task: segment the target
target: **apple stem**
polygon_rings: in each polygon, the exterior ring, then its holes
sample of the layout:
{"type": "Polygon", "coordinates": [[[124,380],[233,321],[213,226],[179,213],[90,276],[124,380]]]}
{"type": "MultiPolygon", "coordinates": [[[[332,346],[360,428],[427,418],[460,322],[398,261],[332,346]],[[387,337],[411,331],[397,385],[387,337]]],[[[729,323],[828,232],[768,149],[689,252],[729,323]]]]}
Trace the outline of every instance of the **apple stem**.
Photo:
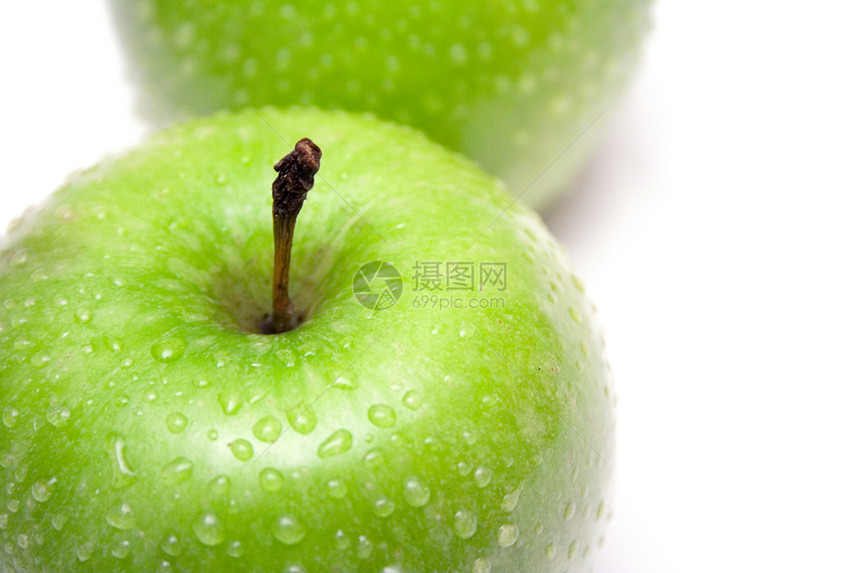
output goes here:
{"type": "Polygon", "coordinates": [[[286,332],[297,327],[301,317],[290,300],[289,291],[290,258],[296,220],[306,198],[308,191],[314,186],[314,175],[318,172],[322,153],[319,147],[306,137],[297,142],[294,149],[273,166],[278,174],[272,186],[273,201],[274,261],[273,294],[273,312],[270,324],[263,327],[265,331],[274,334],[286,332]]]}

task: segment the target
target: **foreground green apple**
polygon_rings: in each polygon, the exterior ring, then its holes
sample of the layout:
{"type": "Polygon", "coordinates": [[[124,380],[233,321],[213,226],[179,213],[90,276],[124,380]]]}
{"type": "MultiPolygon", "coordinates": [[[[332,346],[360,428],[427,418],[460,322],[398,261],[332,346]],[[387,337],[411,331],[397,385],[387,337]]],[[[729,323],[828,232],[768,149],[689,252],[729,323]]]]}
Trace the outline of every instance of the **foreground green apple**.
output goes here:
{"type": "Polygon", "coordinates": [[[592,311],[563,253],[533,213],[510,202],[501,184],[410,130],[338,113],[265,110],[196,121],[155,136],[138,150],[75,176],[46,203],[17,222],[0,244],[0,427],[0,563],[6,571],[233,572],[480,572],[543,573],[589,571],[609,517],[614,397],[592,311]],[[323,148],[322,168],[295,227],[290,290],[301,323],[283,334],[260,334],[272,301],[271,165],[305,135],[323,148]],[[472,287],[462,271],[474,267],[472,287]]]}
{"type": "Polygon", "coordinates": [[[608,106],[628,76],[647,21],[650,0],[441,0],[425,3],[400,0],[255,1],[223,0],[113,0],[122,39],[148,96],[149,115],[159,118],[203,114],[219,109],[271,104],[287,107],[301,103],[325,108],[372,112],[378,116],[416,127],[447,147],[467,154],[491,173],[504,179],[513,193],[534,205],[543,205],[557,191],[569,185],[572,173],[584,158],[594,136],[589,127],[608,106]]]}

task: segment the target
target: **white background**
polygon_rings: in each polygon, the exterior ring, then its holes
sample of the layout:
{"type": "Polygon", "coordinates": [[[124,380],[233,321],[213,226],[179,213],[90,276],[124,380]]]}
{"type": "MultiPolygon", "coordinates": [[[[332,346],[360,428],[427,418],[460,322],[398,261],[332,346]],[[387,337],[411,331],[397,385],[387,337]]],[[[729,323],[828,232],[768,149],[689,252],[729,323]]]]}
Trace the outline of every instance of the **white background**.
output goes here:
{"type": "MultiPolygon", "coordinates": [[[[605,141],[576,191],[560,201],[547,216],[548,223],[568,249],[601,312],[620,396],[616,510],[596,573],[860,571],[860,301],[860,142],[860,6],[844,1],[665,0],[656,7],[655,24],[639,76],[613,118],[605,141]]],[[[133,115],[134,91],[124,80],[124,69],[103,2],[14,2],[0,13],[0,227],[58,186],[68,172],[137,142],[147,127],[133,115]]]]}

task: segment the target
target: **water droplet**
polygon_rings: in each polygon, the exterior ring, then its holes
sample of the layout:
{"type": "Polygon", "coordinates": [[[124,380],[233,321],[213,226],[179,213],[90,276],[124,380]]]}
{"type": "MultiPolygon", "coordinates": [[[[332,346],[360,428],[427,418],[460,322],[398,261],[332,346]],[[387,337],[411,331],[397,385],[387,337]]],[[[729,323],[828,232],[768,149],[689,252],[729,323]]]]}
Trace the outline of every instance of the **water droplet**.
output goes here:
{"type": "Polygon", "coordinates": [[[350,380],[340,375],[331,385],[335,388],[343,390],[353,390],[357,388],[357,384],[350,380]]]}
{"type": "Polygon", "coordinates": [[[9,499],[7,502],[7,509],[13,513],[17,513],[20,507],[20,501],[16,499],[9,499]]]}
{"type": "Polygon", "coordinates": [[[17,424],[20,414],[18,410],[12,407],[8,406],[3,409],[2,418],[4,425],[8,428],[14,428],[17,424]]]}
{"type": "Polygon", "coordinates": [[[243,398],[240,396],[232,392],[223,392],[218,394],[218,400],[225,415],[233,415],[237,413],[243,404],[243,398]]]}
{"type": "Polygon", "coordinates": [[[463,477],[469,475],[472,471],[473,466],[470,462],[466,461],[462,461],[457,464],[457,470],[459,475],[463,477]]]}
{"type": "Polygon", "coordinates": [[[129,504],[124,502],[114,506],[108,510],[105,517],[108,524],[117,529],[124,530],[130,530],[134,525],[134,515],[132,509],[129,504]]]}
{"type": "Polygon", "coordinates": [[[55,427],[61,427],[67,423],[71,416],[71,412],[69,408],[64,406],[59,406],[49,411],[46,417],[48,423],[55,427]]]}
{"type": "Polygon", "coordinates": [[[94,551],[95,547],[93,543],[85,543],[77,548],[76,552],[76,556],[79,561],[84,562],[88,561],[91,557],[94,551]]]}
{"type": "Polygon", "coordinates": [[[344,499],[348,493],[348,489],[345,482],[339,479],[333,479],[328,482],[328,488],[329,496],[335,499],[344,499]]]}
{"type": "Polygon", "coordinates": [[[4,513],[0,515],[0,530],[5,530],[8,526],[9,518],[8,514],[4,513]]]}
{"type": "Polygon", "coordinates": [[[498,529],[497,544],[501,547],[509,547],[515,544],[519,535],[518,527],[514,524],[504,524],[498,529]]]}
{"type": "Polygon", "coordinates": [[[550,543],[545,547],[544,552],[547,558],[547,559],[552,560],[556,555],[556,548],[554,544],[555,543],[550,543]]]}
{"type": "Polygon", "coordinates": [[[186,416],[179,412],[175,412],[167,415],[166,424],[169,431],[175,434],[180,433],[186,428],[188,420],[186,416]]]}
{"type": "Polygon", "coordinates": [[[208,546],[217,546],[225,540],[225,528],[219,517],[213,512],[209,511],[205,511],[198,516],[193,525],[193,529],[200,542],[208,546]]]}
{"type": "Polygon", "coordinates": [[[181,543],[178,538],[175,534],[172,533],[167,535],[160,545],[163,552],[171,556],[177,556],[181,554],[182,548],[181,543]]]}
{"type": "Polygon", "coordinates": [[[479,466],[474,473],[474,478],[476,483],[479,488],[483,488],[488,486],[492,480],[493,476],[493,473],[491,469],[484,466],[479,466]]]}
{"type": "Polygon", "coordinates": [[[75,313],[74,318],[77,323],[81,325],[85,325],[92,321],[93,317],[93,314],[91,310],[84,308],[78,308],[75,313]]]}
{"type": "Polygon", "coordinates": [[[172,564],[168,561],[161,561],[156,567],[156,573],[172,573],[172,564]]]}
{"type": "Polygon", "coordinates": [[[243,556],[245,552],[244,547],[240,541],[233,541],[228,544],[226,552],[229,556],[235,558],[239,558],[243,556]]]}
{"type": "Polygon", "coordinates": [[[210,482],[209,486],[213,493],[224,495],[230,490],[230,481],[228,477],[224,475],[218,475],[210,482]]]}
{"type": "Polygon", "coordinates": [[[472,573],[491,573],[492,569],[492,565],[490,561],[486,557],[482,557],[475,560],[472,569],[472,573]]]}
{"type": "Polygon", "coordinates": [[[364,463],[371,468],[377,468],[381,466],[385,460],[380,450],[375,448],[368,451],[363,458],[364,463]]]}
{"type": "Polygon", "coordinates": [[[385,497],[382,497],[374,502],[373,509],[374,513],[379,517],[384,518],[389,516],[393,513],[395,509],[395,505],[393,501],[385,497]]]}
{"type": "Polygon", "coordinates": [[[111,553],[115,558],[122,559],[128,556],[131,550],[131,543],[127,540],[119,540],[111,549],[111,553]]]}
{"type": "Polygon", "coordinates": [[[64,514],[56,514],[51,517],[51,524],[54,529],[58,531],[62,530],[64,526],[68,519],[68,517],[64,514]]]}
{"type": "Polygon", "coordinates": [[[382,428],[390,428],[394,426],[396,422],[396,414],[393,408],[384,404],[373,404],[368,411],[368,417],[375,426],[382,428]]]}
{"type": "Polygon", "coordinates": [[[487,395],[482,398],[482,404],[487,407],[491,407],[496,405],[500,401],[500,397],[496,394],[492,393],[487,395]]]}
{"type": "Polygon", "coordinates": [[[429,502],[431,495],[431,491],[418,477],[409,477],[404,484],[404,496],[408,504],[414,507],[422,507],[429,502]]]}
{"type": "Polygon", "coordinates": [[[176,485],[185,481],[191,477],[193,469],[193,463],[185,457],[179,457],[163,468],[162,474],[162,478],[167,485],[176,485]]]}
{"type": "Polygon", "coordinates": [[[365,535],[359,535],[357,542],[357,555],[358,559],[364,560],[369,559],[373,551],[373,545],[365,535]]]}
{"type": "Polygon", "coordinates": [[[19,267],[25,264],[27,260],[28,256],[28,249],[19,249],[11,258],[9,264],[11,268],[19,267]]]}
{"type": "Polygon", "coordinates": [[[570,316],[576,324],[581,324],[583,318],[581,312],[573,306],[569,307],[569,312],[570,316]]]}
{"type": "Polygon", "coordinates": [[[238,460],[243,461],[248,461],[253,457],[254,453],[253,445],[245,439],[237,439],[230,446],[231,451],[238,460]]]}
{"type": "Polygon", "coordinates": [[[262,442],[273,443],[280,437],[283,427],[281,421],[272,416],[266,416],[257,421],[253,427],[253,433],[256,438],[262,442]]]}
{"type": "Polygon", "coordinates": [[[405,406],[410,409],[414,411],[421,407],[423,403],[423,396],[419,392],[414,390],[409,390],[403,397],[402,401],[405,406]]]}
{"type": "Polygon", "coordinates": [[[151,354],[156,361],[164,363],[172,363],[181,359],[185,352],[186,348],[185,341],[179,338],[172,337],[162,341],[158,342],[151,347],[151,354]]]}
{"type": "Polygon", "coordinates": [[[335,535],[335,546],[339,551],[344,551],[349,548],[350,543],[349,538],[342,530],[338,530],[335,535]]]}
{"type": "Polygon", "coordinates": [[[18,546],[22,549],[27,549],[29,546],[29,536],[25,534],[19,534],[16,538],[16,542],[18,546]]]}
{"type": "Polygon", "coordinates": [[[568,550],[568,559],[573,559],[577,553],[578,551],[578,542],[574,539],[570,544],[568,550]]]}
{"type": "Polygon", "coordinates": [[[217,440],[219,436],[218,432],[214,429],[209,429],[211,430],[208,430],[206,435],[209,440],[213,441],[217,440]]]}
{"type": "Polygon", "coordinates": [[[293,516],[287,515],[282,515],[276,522],[273,533],[276,539],[287,545],[294,545],[300,542],[305,537],[305,530],[297,520],[293,516]]]}
{"type": "Polygon", "coordinates": [[[206,388],[210,386],[210,382],[207,380],[193,380],[192,385],[196,388],[206,388]]]}
{"type": "Polygon", "coordinates": [[[293,429],[299,433],[304,435],[308,435],[316,428],[317,422],[317,418],[313,411],[308,408],[302,407],[291,410],[288,414],[288,420],[293,429]]]}
{"type": "Polygon", "coordinates": [[[42,503],[47,501],[51,497],[53,488],[57,480],[53,478],[49,480],[37,480],[33,485],[31,489],[31,495],[36,501],[42,503]]]}
{"type": "Polygon", "coordinates": [[[143,401],[147,403],[152,403],[156,401],[158,396],[157,392],[153,390],[150,390],[143,394],[143,401]]]}
{"type": "Polygon", "coordinates": [[[501,505],[502,510],[506,512],[511,512],[515,509],[518,504],[519,499],[521,491],[522,490],[518,489],[504,495],[501,505]]]}
{"type": "Polygon", "coordinates": [[[454,530],[457,536],[463,539],[471,538],[475,533],[477,529],[477,517],[472,512],[465,510],[456,511],[454,518],[454,530]]]}
{"type": "Polygon", "coordinates": [[[279,490],[283,487],[285,480],[283,475],[277,470],[273,468],[265,468],[260,473],[259,478],[261,487],[264,491],[271,492],[275,492],[279,490]]]}
{"type": "Polygon", "coordinates": [[[331,434],[319,447],[317,453],[320,458],[326,458],[345,453],[351,449],[353,438],[351,433],[344,429],[340,429],[331,434]]]}
{"type": "Polygon", "coordinates": [[[590,356],[591,352],[591,349],[589,345],[586,341],[582,341],[580,346],[581,348],[582,354],[586,357],[590,356]]]}
{"type": "Polygon", "coordinates": [[[573,519],[576,509],[576,505],[573,501],[565,506],[564,513],[564,517],[565,521],[569,521],[573,519]]]}

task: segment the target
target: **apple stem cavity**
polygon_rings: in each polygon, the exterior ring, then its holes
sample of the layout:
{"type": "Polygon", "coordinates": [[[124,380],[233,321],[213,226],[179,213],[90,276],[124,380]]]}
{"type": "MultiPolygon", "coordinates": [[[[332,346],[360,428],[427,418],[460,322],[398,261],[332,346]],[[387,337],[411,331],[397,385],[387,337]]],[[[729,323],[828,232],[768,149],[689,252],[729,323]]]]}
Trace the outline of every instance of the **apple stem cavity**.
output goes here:
{"type": "Polygon", "coordinates": [[[273,312],[271,318],[263,322],[261,332],[265,334],[280,334],[296,328],[303,318],[296,310],[289,297],[290,259],[296,221],[308,193],[314,185],[314,177],[320,168],[321,150],[311,139],[303,138],[297,142],[294,149],[273,166],[278,174],[272,186],[273,203],[274,259],[273,294],[273,312]]]}

